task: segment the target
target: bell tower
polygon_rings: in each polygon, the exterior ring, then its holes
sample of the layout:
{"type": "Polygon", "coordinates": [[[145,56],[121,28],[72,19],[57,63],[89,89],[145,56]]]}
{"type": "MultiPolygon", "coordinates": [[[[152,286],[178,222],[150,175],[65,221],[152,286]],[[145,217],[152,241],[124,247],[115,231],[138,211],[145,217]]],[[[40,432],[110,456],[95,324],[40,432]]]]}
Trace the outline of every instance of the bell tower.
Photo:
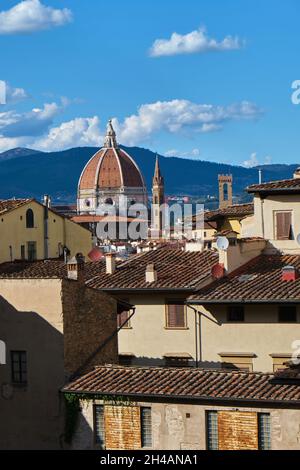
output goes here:
{"type": "Polygon", "coordinates": [[[160,207],[164,202],[164,179],[161,173],[159,163],[158,154],[156,157],[155,170],[153,179],[152,190],[152,229],[153,235],[160,237],[162,230],[162,212],[160,207]]]}
{"type": "Polygon", "coordinates": [[[232,185],[233,179],[232,175],[219,175],[218,177],[219,189],[219,207],[220,209],[225,208],[231,206],[233,201],[232,196],[232,185]]]}

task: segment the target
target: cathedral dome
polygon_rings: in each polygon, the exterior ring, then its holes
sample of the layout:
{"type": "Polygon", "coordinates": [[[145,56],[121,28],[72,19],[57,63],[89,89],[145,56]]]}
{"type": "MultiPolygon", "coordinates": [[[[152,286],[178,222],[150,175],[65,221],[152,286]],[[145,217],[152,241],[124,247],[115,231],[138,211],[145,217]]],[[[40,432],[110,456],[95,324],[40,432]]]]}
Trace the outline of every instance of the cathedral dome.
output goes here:
{"type": "Polygon", "coordinates": [[[85,212],[93,212],[103,204],[108,202],[119,206],[120,196],[129,198],[129,204],[135,202],[147,204],[147,192],[143,176],[137,165],[131,156],[118,146],[114,129],[111,121],[109,121],[105,138],[104,145],[89,161],[84,168],[79,180],[78,189],[78,210],[80,213],[85,212]]]}
{"type": "Polygon", "coordinates": [[[109,121],[104,147],[97,152],[89,161],[82,172],[79,182],[79,190],[90,190],[94,189],[103,190],[107,190],[127,187],[132,188],[144,188],[145,185],[143,177],[138,167],[130,155],[118,147],[116,140],[116,135],[113,129],[111,121],[109,121]]]}

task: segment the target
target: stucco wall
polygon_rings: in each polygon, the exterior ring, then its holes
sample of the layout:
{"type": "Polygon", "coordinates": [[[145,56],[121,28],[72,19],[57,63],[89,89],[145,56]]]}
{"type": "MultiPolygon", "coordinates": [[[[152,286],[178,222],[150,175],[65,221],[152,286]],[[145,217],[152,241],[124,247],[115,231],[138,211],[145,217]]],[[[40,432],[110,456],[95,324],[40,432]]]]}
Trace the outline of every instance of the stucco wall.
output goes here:
{"type": "Polygon", "coordinates": [[[245,305],[245,321],[240,323],[232,322],[227,321],[227,305],[213,305],[204,307],[200,306],[195,307],[205,313],[208,317],[201,316],[201,331],[202,359],[204,363],[218,364],[221,359],[218,354],[224,352],[243,353],[254,353],[257,357],[253,357],[253,370],[270,372],[273,371],[273,361],[269,354],[290,354],[293,352],[292,345],[293,341],[300,339],[300,311],[298,306],[297,319],[297,323],[278,323],[278,306],[270,304],[245,305]]]}
{"type": "MultiPolygon", "coordinates": [[[[11,261],[11,252],[12,254],[12,260],[21,259],[21,245],[25,245],[26,258],[27,256],[27,242],[32,241],[36,242],[37,259],[45,259],[44,238],[45,234],[44,229],[44,207],[36,202],[32,201],[25,205],[0,216],[0,236],[1,240],[0,249],[0,262],[11,261]],[[26,228],[26,213],[28,209],[32,209],[34,213],[34,228],[26,228]]],[[[88,230],[61,216],[53,212],[49,211],[48,216],[48,258],[57,258],[59,255],[59,244],[67,246],[70,250],[72,256],[81,251],[86,257],[92,247],[92,239],[91,234],[88,230]]]]}
{"type": "MultiPolygon", "coordinates": [[[[245,406],[217,406],[197,404],[193,405],[189,404],[163,403],[144,403],[142,402],[134,404],[140,406],[150,406],[152,410],[152,449],[163,450],[206,450],[206,411],[212,410],[223,411],[237,411],[263,413],[270,413],[271,419],[271,446],[272,450],[300,450],[300,410],[284,409],[261,407],[254,408],[245,406]]],[[[72,446],[75,449],[93,449],[98,447],[94,445],[93,423],[93,402],[83,403],[82,412],[72,446]]],[[[103,403],[100,401],[95,403],[103,403]]]]}
{"type": "Polygon", "coordinates": [[[196,360],[195,329],[195,315],[191,310],[187,311],[187,329],[166,329],[166,310],[165,301],[173,299],[182,300],[186,297],[182,295],[167,294],[165,295],[159,294],[132,295],[127,298],[130,303],[136,306],[136,311],[131,320],[131,328],[124,328],[119,333],[119,354],[130,353],[134,354],[136,358],[133,363],[144,364],[160,364],[164,362],[163,356],[167,353],[177,353],[182,352],[189,353],[194,360],[196,360]]]}
{"type": "MultiPolygon", "coordinates": [[[[0,449],[57,449],[61,447],[64,428],[64,408],[58,392],[69,379],[71,373],[78,369],[105,340],[117,330],[116,301],[102,293],[88,288],[80,287],[76,281],[53,279],[0,279],[0,324],[1,338],[6,344],[6,365],[0,366],[0,449]],[[10,351],[27,351],[28,381],[26,385],[12,384],[10,351]]],[[[117,362],[117,339],[115,335],[110,342],[95,355],[90,365],[83,368],[83,372],[96,363],[117,362]]]]}

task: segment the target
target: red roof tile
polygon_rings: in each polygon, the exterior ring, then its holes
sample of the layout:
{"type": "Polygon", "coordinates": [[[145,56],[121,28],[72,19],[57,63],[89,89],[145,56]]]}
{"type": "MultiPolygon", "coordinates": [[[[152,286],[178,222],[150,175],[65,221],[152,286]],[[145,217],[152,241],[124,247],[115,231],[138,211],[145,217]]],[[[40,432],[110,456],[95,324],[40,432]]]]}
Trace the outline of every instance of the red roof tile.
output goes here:
{"type": "Polygon", "coordinates": [[[290,282],[282,281],[282,268],[285,266],[295,266],[298,271],[300,270],[300,256],[294,255],[260,255],[222,279],[214,282],[200,290],[195,294],[189,297],[188,301],[191,303],[195,302],[200,303],[249,302],[300,302],[300,278],[290,282]]]}
{"type": "MultiPolygon", "coordinates": [[[[205,222],[217,221],[219,219],[226,217],[234,217],[241,218],[245,217],[249,215],[253,215],[254,211],[254,203],[248,203],[246,204],[238,204],[230,206],[226,208],[218,209],[210,211],[205,211],[203,214],[205,222]]],[[[193,216],[193,221],[197,220],[197,215],[193,216]]],[[[200,217],[202,216],[201,212],[198,216],[200,217]]]]}
{"type": "Polygon", "coordinates": [[[133,396],[137,398],[149,397],[162,400],[169,398],[203,400],[212,400],[259,401],[286,402],[300,404],[300,381],[294,384],[278,380],[274,374],[252,373],[248,372],[190,368],[129,367],[124,367],[114,365],[96,367],[93,371],[79,378],[63,388],[64,393],[89,393],[99,395],[114,395],[133,396]]]}
{"type": "Polygon", "coordinates": [[[93,279],[88,283],[89,286],[105,290],[116,289],[120,290],[127,289],[188,289],[193,290],[203,282],[211,273],[211,269],[218,261],[218,255],[212,251],[194,252],[186,252],[176,248],[160,247],[158,249],[132,256],[130,259],[118,265],[116,272],[113,275],[101,274],[93,279]],[[158,280],[150,284],[146,282],[145,274],[147,265],[153,262],[158,274],[158,280]]]}
{"type": "Polygon", "coordinates": [[[247,188],[248,193],[263,192],[286,192],[284,191],[290,192],[288,191],[295,192],[300,192],[300,178],[293,178],[293,179],[273,181],[260,184],[256,184],[252,185],[247,188]]]}
{"type": "Polygon", "coordinates": [[[0,200],[0,214],[3,214],[10,211],[22,206],[32,201],[34,199],[9,199],[5,200],[0,200]]]}

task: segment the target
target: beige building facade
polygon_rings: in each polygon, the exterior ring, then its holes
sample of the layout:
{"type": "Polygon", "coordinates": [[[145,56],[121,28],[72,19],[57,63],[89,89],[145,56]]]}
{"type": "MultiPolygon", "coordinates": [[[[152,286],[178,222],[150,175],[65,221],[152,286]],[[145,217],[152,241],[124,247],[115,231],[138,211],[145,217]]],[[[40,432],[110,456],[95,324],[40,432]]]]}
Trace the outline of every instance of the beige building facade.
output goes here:
{"type": "Polygon", "coordinates": [[[6,364],[0,366],[0,449],[59,449],[64,447],[64,433],[65,411],[63,401],[59,395],[59,389],[76,373],[89,370],[94,364],[117,362],[118,357],[116,336],[106,343],[107,338],[116,333],[117,323],[117,310],[116,301],[105,294],[86,287],[78,281],[59,278],[49,273],[50,278],[4,278],[0,278],[0,326],[1,338],[6,346],[6,364]]]}

